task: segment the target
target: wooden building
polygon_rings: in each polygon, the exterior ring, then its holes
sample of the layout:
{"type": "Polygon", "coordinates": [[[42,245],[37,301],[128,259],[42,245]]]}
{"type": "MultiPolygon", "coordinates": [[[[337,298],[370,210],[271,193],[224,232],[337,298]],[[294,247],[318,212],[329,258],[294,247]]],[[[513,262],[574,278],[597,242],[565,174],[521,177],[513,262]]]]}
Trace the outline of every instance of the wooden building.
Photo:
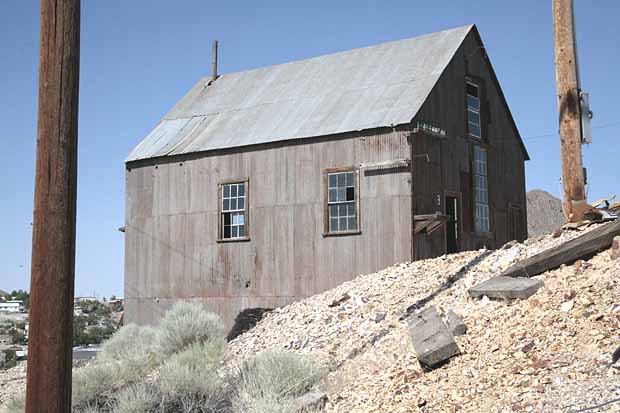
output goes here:
{"type": "Polygon", "coordinates": [[[360,274],[373,272],[396,263],[481,247],[495,248],[512,239],[524,239],[527,235],[524,161],[529,159],[475,25],[280,65],[201,79],[130,154],[126,162],[125,317],[127,322],[156,323],[166,309],[180,299],[204,303],[230,326],[238,313],[245,308],[273,308],[324,291],[360,274]]]}

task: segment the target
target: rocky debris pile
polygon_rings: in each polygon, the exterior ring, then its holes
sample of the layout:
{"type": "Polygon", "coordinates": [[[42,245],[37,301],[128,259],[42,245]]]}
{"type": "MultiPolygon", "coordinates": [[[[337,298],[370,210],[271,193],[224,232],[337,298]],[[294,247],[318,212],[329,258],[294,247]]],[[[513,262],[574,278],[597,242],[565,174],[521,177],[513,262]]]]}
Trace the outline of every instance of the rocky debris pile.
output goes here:
{"type": "Polygon", "coordinates": [[[566,219],[564,215],[561,200],[548,192],[540,189],[534,189],[526,193],[527,205],[528,233],[530,237],[551,233],[566,223],[566,219]]]}
{"type": "Polygon", "coordinates": [[[4,370],[0,370],[0,407],[4,403],[17,395],[25,393],[26,381],[26,362],[19,362],[16,366],[12,368],[4,370]]]}
{"type": "Polygon", "coordinates": [[[467,292],[471,287],[500,273],[514,263],[572,239],[598,226],[593,225],[581,231],[565,231],[509,245],[499,250],[465,252],[417,262],[400,264],[370,275],[363,275],[334,289],[269,313],[255,328],[231,341],[226,358],[229,363],[235,363],[257,352],[269,349],[289,349],[319,358],[330,371],[324,385],[329,397],[326,407],[327,411],[388,411],[397,412],[420,411],[555,411],[568,409],[579,400],[586,403],[575,391],[583,381],[600,383],[600,402],[613,398],[612,383],[617,382],[620,370],[611,366],[611,355],[620,343],[620,262],[611,258],[611,250],[600,253],[589,260],[558,268],[535,278],[544,282],[543,286],[528,299],[504,301],[470,298],[467,292]],[[424,371],[415,354],[407,323],[411,316],[430,306],[445,314],[452,310],[461,316],[467,328],[466,334],[453,337],[461,352],[447,363],[431,371],[424,371]]]}

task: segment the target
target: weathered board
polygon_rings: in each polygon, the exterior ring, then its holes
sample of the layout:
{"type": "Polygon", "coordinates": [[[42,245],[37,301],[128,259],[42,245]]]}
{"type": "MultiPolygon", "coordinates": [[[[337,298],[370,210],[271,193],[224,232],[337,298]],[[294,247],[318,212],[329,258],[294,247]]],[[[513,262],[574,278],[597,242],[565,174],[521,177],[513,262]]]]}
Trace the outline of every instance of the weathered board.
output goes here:
{"type": "Polygon", "coordinates": [[[501,275],[511,277],[532,277],[547,271],[558,267],[563,264],[568,264],[594,253],[602,249],[610,247],[615,236],[620,235],[620,219],[605,225],[604,225],[565,243],[523,260],[516,263],[504,271],[501,275]]]}

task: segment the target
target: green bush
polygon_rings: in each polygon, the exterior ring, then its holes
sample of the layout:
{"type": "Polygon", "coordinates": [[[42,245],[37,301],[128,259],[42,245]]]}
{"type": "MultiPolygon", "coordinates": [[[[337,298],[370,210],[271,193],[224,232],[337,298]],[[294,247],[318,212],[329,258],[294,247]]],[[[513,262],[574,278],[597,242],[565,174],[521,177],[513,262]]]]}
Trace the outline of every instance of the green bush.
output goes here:
{"type": "Polygon", "coordinates": [[[119,392],[116,396],[113,411],[115,413],[140,413],[152,411],[161,403],[161,397],[153,386],[142,384],[130,386],[119,392]]]}
{"type": "Polygon", "coordinates": [[[111,338],[103,343],[98,358],[102,360],[106,360],[110,361],[114,360],[143,359],[154,357],[155,350],[154,345],[156,337],[156,331],[151,327],[143,327],[132,324],[128,324],[119,329],[111,338]]]}
{"type": "Polygon", "coordinates": [[[103,363],[95,361],[73,372],[72,397],[72,402],[74,409],[78,410],[91,405],[102,405],[106,403],[111,395],[113,390],[116,386],[117,370],[119,366],[115,363],[103,363]]]}
{"type": "Polygon", "coordinates": [[[5,413],[21,413],[25,412],[25,399],[22,395],[22,397],[9,399],[5,404],[3,409],[2,412],[5,413]]]}
{"type": "Polygon", "coordinates": [[[287,411],[293,398],[302,395],[314,387],[320,380],[324,372],[322,368],[309,357],[291,352],[284,352],[275,351],[261,353],[243,362],[239,370],[238,376],[235,381],[236,395],[234,402],[235,411],[272,412],[287,411]],[[272,411],[266,408],[271,405],[272,411]]]}
{"type": "Polygon", "coordinates": [[[184,302],[179,302],[173,306],[173,308],[166,313],[159,326],[159,349],[163,358],[184,350],[195,343],[207,342],[212,341],[221,342],[223,347],[225,341],[224,324],[220,318],[214,313],[206,312],[202,305],[184,302]]]}
{"type": "Polygon", "coordinates": [[[214,349],[212,343],[196,343],[184,351],[173,355],[160,367],[158,385],[160,390],[168,404],[168,411],[195,411],[218,412],[223,410],[228,403],[229,398],[227,393],[226,382],[218,373],[218,364],[224,347],[214,349]]]}

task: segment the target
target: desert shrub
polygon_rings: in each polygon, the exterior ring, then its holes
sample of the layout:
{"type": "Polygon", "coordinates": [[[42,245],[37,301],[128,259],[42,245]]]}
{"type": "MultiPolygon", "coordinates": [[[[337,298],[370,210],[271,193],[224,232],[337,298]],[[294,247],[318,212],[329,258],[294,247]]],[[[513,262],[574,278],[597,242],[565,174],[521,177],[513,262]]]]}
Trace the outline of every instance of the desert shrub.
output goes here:
{"type": "Polygon", "coordinates": [[[123,327],[113,336],[102,345],[101,351],[97,358],[97,362],[110,362],[119,364],[119,368],[116,374],[118,380],[122,383],[132,382],[143,376],[156,367],[159,357],[155,346],[156,332],[152,327],[142,327],[132,324],[123,327]]]}
{"type": "Polygon", "coordinates": [[[160,324],[158,329],[159,349],[161,356],[165,357],[184,350],[194,343],[213,341],[221,342],[223,347],[225,342],[224,333],[224,325],[222,321],[216,314],[205,311],[202,305],[184,302],[179,302],[173,306],[173,308],[166,313],[160,324]]]}
{"type": "Polygon", "coordinates": [[[272,395],[258,398],[252,397],[250,394],[244,393],[234,400],[234,412],[255,413],[290,413],[294,411],[292,400],[279,398],[272,395]]]}
{"type": "Polygon", "coordinates": [[[113,412],[116,413],[140,413],[152,411],[160,404],[161,398],[157,390],[154,386],[143,384],[138,384],[127,387],[118,393],[115,398],[113,412]]]}
{"type": "Polygon", "coordinates": [[[21,413],[25,412],[25,398],[23,395],[22,397],[12,398],[8,400],[5,404],[3,409],[2,410],[3,413],[21,413]]]}
{"type": "Polygon", "coordinates": [[[112,391],[116,385],[116,363],[100,363],[94,362],[72,372],[73,374],[72,397],[72,402],[74,409],[79,411],[87,406],[96,405],[103,405],[107,403],[112,391]]]}
{"type": "Polygon", "coordinates": [[[194,344],[182,352],[172,355],[161,367],[159,373],[158,386],[167,404],[167,411],[183,411],[222,412],[229,403],[229,399],[226,381],[218,374],[218,363],[222,354],[223,346],[216,348],[211,342],[205,342],[194,344]]]}
{"type": "Polygon", "coordinates": [[[319,381],[323,375],[323,369],[309,357],[291,352],[274,352],[261,353],[248,360],[244,361],[239,369],[238,376],[234,383],[235,391],[234,406],[236,411],[269,412],[287,411],[293,398],[305,393],[314,387],[319,381]],[[271,410],[267,409],[271,405],[271,410]]]}

